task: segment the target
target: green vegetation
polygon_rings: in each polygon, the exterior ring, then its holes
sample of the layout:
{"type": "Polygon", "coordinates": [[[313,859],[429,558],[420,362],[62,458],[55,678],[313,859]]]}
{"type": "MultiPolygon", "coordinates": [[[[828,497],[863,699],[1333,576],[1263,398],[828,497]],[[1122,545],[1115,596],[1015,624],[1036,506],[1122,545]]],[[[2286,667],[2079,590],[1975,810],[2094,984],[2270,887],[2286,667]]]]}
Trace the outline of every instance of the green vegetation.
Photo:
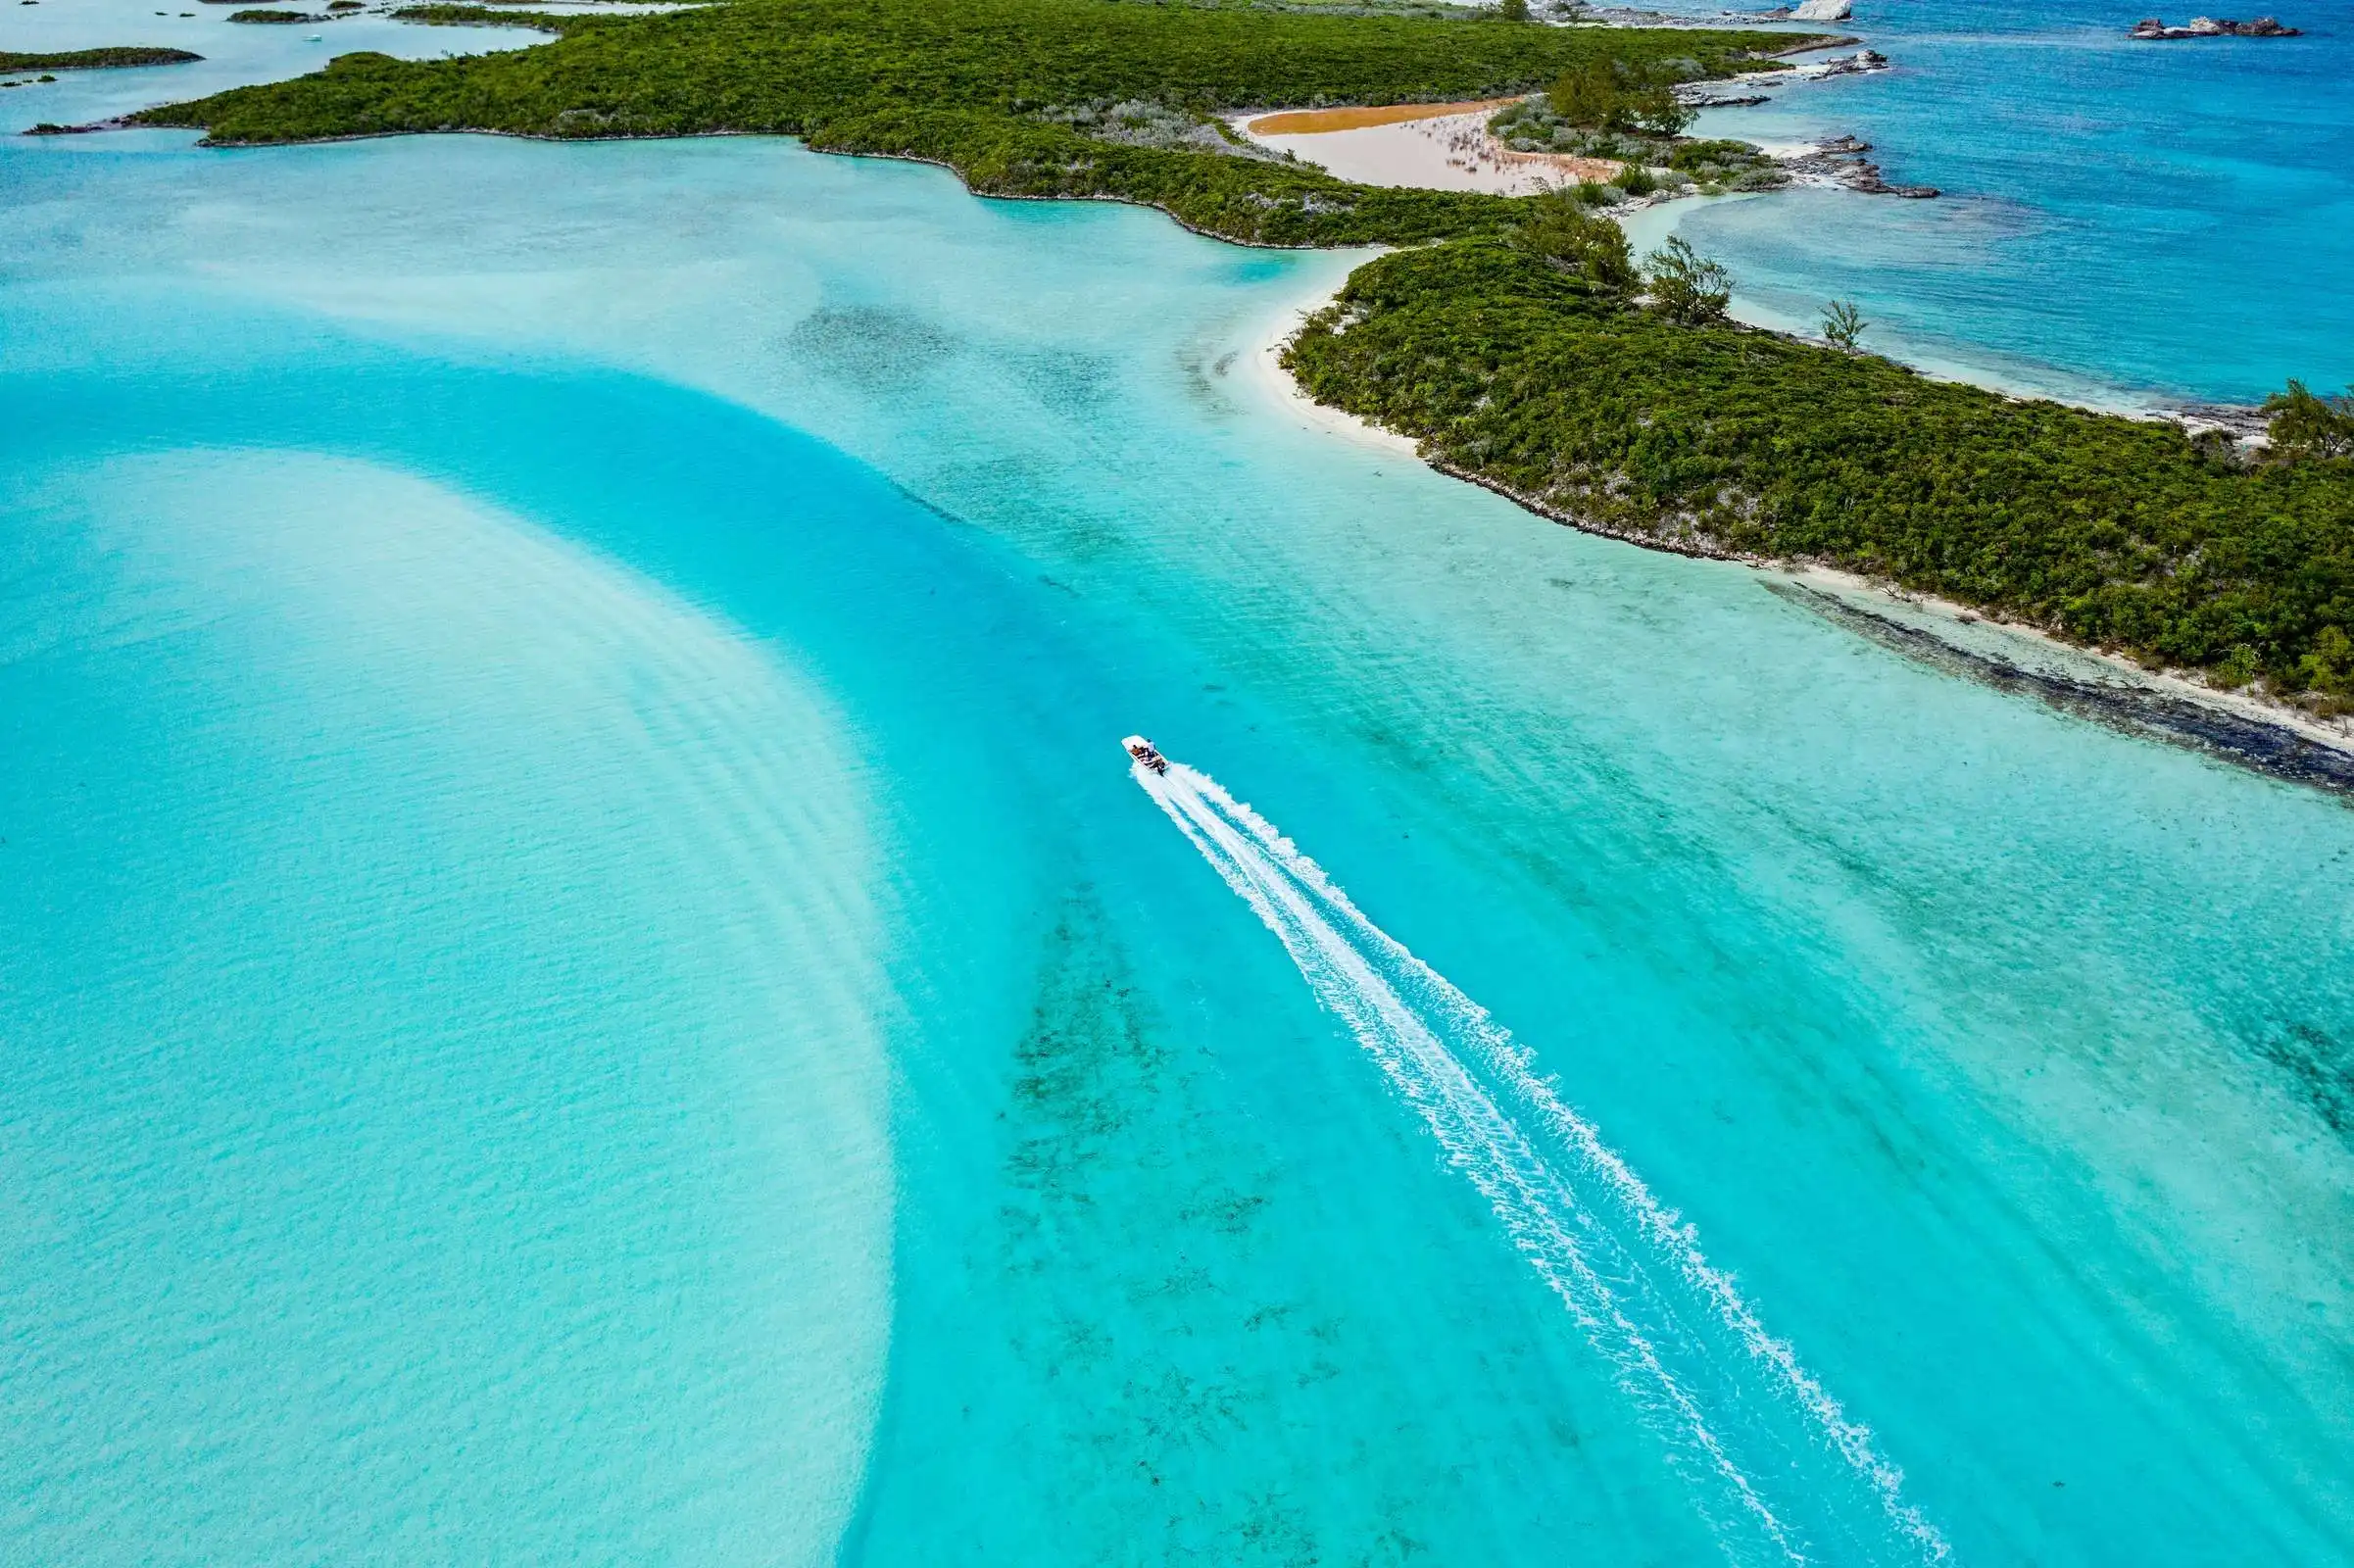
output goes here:
{"type": "Polygon", "coordinates": [[[1547,94],[1514,104],[1492,119],[1489,129],[1505,145],[1519,151],[1608,159],[1627,165],[1632,184],[1617,181],[1630,194],[1647,194],[1664,184],[1695,183],[1704,192],[1768,189],[1787,183],[1788,175],[1756,146],[1736,140],[1688,138],[1681,135],[1692,113],[1673,96],[1672,83],[1681,78],[1679,63],[1671,61],[1643,72],[1597,65],[1570,74],[1547,94]]]}
{"type": "Polygon", "coordinates": [[[1229,148],[1167,135],[1170,119],[1202,125],[1230,108],[1448,101],[1527,91],[1596,60],[1714,74],[1756,66],[1751,51],[1793,48],[1790,34],[1570,28],[1501,24],[1482,14],[1451,18],[1084,0],[739,0],[683,13],[632,16],[527,16],[461,4],[415,7],[398,14],[422,22],[527,24],[558,35],[541,49],[411,63],[372,54],[344,55],[315,75],[144,113],[145,123],[203,126],[214,142],[267,142],[383,132],[480,129],[567,137],[751,131],[800,135],[821,150],[910,157],[951,166],[981,193],[1027,197],[1104,197],[1158,206],[1198,230],[1266,244],[1407,243],[1499,227],[1516,220],[1516,204],[1491,195],[1358,187],[1298,164],[1228,156],[1229,148]]]}
{"type": "MultiPolygon", "coordinates": [[[[1582,525],[1681,552],[1826,562],[1973,604],[2160,663],[2267,682],[2336,712],[2354,706],[2354,461],[2325,438],[2277,463],[2217,462],[2173,427],[1930,381],[1892,363],[1731,325],[1683,326],[1524,241],[1480,237],[1387,256],[1356,271],[1334,307],[1310,321],[1285,361],[1314,397],[1416,437],[1432,461],[1582,525]]],[[[2333,417],[2354,421],[2354,411],[2316,398],[2333,417]]]]}
{"type": "Polygon", "coordinates": [[[2292,379],[2284,392],[2269,398],[2263,410],[2270,418],[2270,453],[2278,461],[2354,458],[2354,396],[2323,397],[2311,393],[2302,383],[2292,379]]]}
{"type": "Polygon", "coordinates": [[[1703,191],[1774,189],[1788,182],[1789,175],[1759,148],[1749,143],[1728,139],[1682,139],[1675,144],[1667,157],[1668,168],[1694,180],[1703,191]]]}
{"type": "Polygon", "coordinates": [[[1569,275],[1582,279],[1592,291],[1612,296],[1632,295],[1641,280],[1625,233],[1618,224],[1588,212],[1579,192],[1559,190],[1534,198],[1515,237],[1520,247],[1569,275]]]}
{"type": "Polygon", "coordinates": [[[1686,240],[1673,235],[1647,259],[1648,291],[1654,307],[1671,319],[1691,327],[1722,323],[1726,319],[1732,292],[1730,273],[1720,264],[1700,257],[1686,240]]]}
{"type": "Polygon", "coordinates": [[[227,19],[230,23],[283,24],[320,22],[324,18],[295,11],[263,8],[240,10],[230,14],[227,19]]]}
{"type": "Polygon", "coordinates": [[[1860,352],[1861,337],[1868,324],[1853,302],[1834,300],[1826,306],[1823,320],[1824,335],[1827,342],[1843,352],[1851,354],[1860,352]]]}
{"type": "Polygon", "coordinates": [[[1672,88],[1683,76],[1679,70],[1654,64],[1646,68],[1611,60],[1585,62],[1564,74],[1546,94],[1548,110],[1562,123],[1579,129],[1629,132],[1669,139],[1683,134],[1694,113],[1677,99],[1672,88]]]}
{"type": "Polygon", "coordinates": [[[1755,66],[1753,52],[1800,46],[1788,34],[1551,27],[1421,14],[1405,0],[735,0],[694,11],[649,16],[551,16],[438,3],[399,13],[417,22],[536,25],[556,40],[537,49],[429,62],[346,54],[314,75],[145,113],[146,123],[202,127],[220,144],[469,128],[574,138],[743,131],[799,135],[820,150],[924,159],[951,167],[987,195],[1111,198],[1156,206],[1194,228],[1255,244],[1419,244],[1362,268],[1286,355],[1312,395],[1418,438],[1433,461],[1580,524],[1669,549],[1833,563],[2030,620],[2087,642],[2354,708],[2354,406],[2293,386],[2276,401],[2274,461],[2247,463],[2228,441],[2194,443],[2173,428],[1934,382],[1854,348],[1861,320],[1832,348],[1727,324],[1723,270],[1671,241],[1639,277],[1621,232],[1587,210],[1613,198],[1598,186],[1531,199],[1358,186],[1238,147],[1212,118],[1222,110],[1493,98],[1553,84],[1553,96],[1519,117],[1530,136],[1629,147],[1634,190],[1661,164],[1677,177],[1739,179],[1754,148],[1682,139],[1662,84],[1755,66]]]}
{"type": "Polygon", "coordinates": [[[41,71],[134,68],[196,62],[204,57],[180,49],[154,47],[113,47],[45,54],[0,51],[0,73],[41,71]]]}

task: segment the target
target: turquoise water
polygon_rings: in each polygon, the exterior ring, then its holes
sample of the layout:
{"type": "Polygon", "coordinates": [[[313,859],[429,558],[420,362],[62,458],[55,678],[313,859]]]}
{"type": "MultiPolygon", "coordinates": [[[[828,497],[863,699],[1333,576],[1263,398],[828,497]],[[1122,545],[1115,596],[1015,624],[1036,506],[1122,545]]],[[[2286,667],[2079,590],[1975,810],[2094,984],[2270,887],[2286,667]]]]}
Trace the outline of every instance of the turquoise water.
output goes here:
{"type": "Polygon", "coordinates": [[[28,1560],[1356,1562],[2354,1561],[2351,815],[2332,801],[2113,735],[1909,665],[1771,596],[1755,573],[1589,539],[1298,418],[1256,377],[1254,344],[1351,261],[1222,248],[1132,209],[974,202],[944,173],[749,141],[566,147],[452,137],[221,155],[153,134],[0,149],[0,900],[6,1536],[28,1560]],[[1140,728],[1171,751],[1182,791],[1131,776],[1114,745],[1140,728]]]}
{"type": "Polygon", "coordinates": [[[2343,87],[2354,72],[2354,6],[2322,0],[2280,13],[2306,37],[2149,44],[2121,36],[2142,13],[2078,1],[1863,0],[1846,28],[1891,58],[1896,70],[1782,91],[1769,106],[1705,114],[1701,130],[1778,143],[1852,133],[1872,143],[1889,180],[1939,185],[1945,196],[1930,203],[1815,191],[1711,204],[1679,220],[1683,233],[1731,265],[1751,313],[1812,331],[1827,298],[1853,298],[1877,326],[1867,341],[1910,360],[2061,395],[2257,402],[2293,377],[2331,390],[2354,380],[2354,107],[2343,87]]]}
{"type": "MultiPolygon", "coordinates": [[[[393,21],[381,13],[363,12],[316,24],[233,24],[226,18],[239,7],[217,0],[185,0],[163,11],[128,0],[41,0],[32,8],[12,0],[0,22],[0,46],[14,52],[52,53],[112,46],[170,47],[197,55],[199,60],[152,68],[55,72],[48,83],[37,79],[42,73],[1,73],[0,132],[13,133],[43,122],[69,125],[89,123],[164,102],[185,101],[239,85],[276,80],[319,70],[336,54],[368,50],[410,60],[528,47],[546,36],[523,28],[421,26],[393,21]]],[[[555,0],[554,9],[564,9],[569,0],[555,0]]]]}

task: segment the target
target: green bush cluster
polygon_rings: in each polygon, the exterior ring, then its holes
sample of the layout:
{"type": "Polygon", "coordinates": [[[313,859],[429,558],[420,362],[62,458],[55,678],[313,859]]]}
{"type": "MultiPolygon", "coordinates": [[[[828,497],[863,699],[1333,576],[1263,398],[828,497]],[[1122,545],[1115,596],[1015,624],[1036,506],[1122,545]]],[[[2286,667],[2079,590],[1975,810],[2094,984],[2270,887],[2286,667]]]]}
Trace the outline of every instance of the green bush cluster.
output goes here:
{"type": "Polygon", "coordinates": [[[1688,326],[1704,326],[1725,322],[1732,295],[1731,273],[1719,263],[1702,257],[1681,236],[1671,236],[1647,258],[1646,278],[1651,305],[1665,316],[1688,326]]]}
{"type": "Polygon", "coordinates": [[[1614,160],[1630,167],[1670,172],[1636,175],[1633,193],[1645,194],[1665,183],[1681,186],[1689,181],[1706,192],[1770,189],[1788,183],[1788,174],[1756,146],[1736,140],[1688,138],[1622,126],[1579,124],[1557,113],[1551,100],[1534,96],[1502,110],[1488,122],[1491,133],[1513,150],[1614,160]]]}
{"type": "Polygon", "coordinates": [[[66,70],[137,68],[201,61],[201,55],[174,48],[151,47],[108,47],[54,53],[30,53],[0,51],[0,73],[66,70]]]}
{"type": "Polygon", "coordinates": [[[2320,397],[2298,381],[2291,379],[2285,391],[2267,400],[2263,410],[2269,417],[2270,452],[2279,461],[2354,458],[2354,396],[2320,397]]]}
{"type": "Polygon", "coordinates": [[[1624,230],[1618,224],[1589,212],[1583,186],[1550,191],[1532,199],[1513,238],[1522,249],[1545,261],[1565,274],[1582,280],[1590,290],[1619,298],[1631,294],[1641,282],[1624,230]]]}
{"type": "Polygon", "coordinates": [[[415,22],[525,24],[559,35],[543,48],[432,62],[346,54],[316,74],[144,113],[146,123],[203,126],[216,143],[256,143],[384,132],[476,129],[579,137],[751,131],[800,135],[821,150],[927,159],[956,169],[977,192],[1021,197],[1103,197],[1158,206],[1195,229],[1262,245],[1410,243],[1508,224],[1515,205],[1488,194],[1360,187],[1299,165],[1235,158],[1205,149],[1110,141],[1069,123],[1068,105],[1142,103],[1200,118],[1237,107],[1443,101],[1529,90],[1582,62],[1627,58],[1641,67],[1673,51],[1709,73],[1754,66],[1748,51],[1789,47],[1786,34],[1501,26],[1489,22],[1081,0],[736,0],[670,15],[557,16],[429,4],[398,13],[415,22]]]}
{"type": "Polygon", "coordinates": [[[1239,157],[1189,142],[1180,122],[1227,109],[1495,97],[1567,80],[1649,81],[1752,66],[1749,52],[1792,47],[1789,35],[1548,27],[1401,14],[1343,15],[1237,4],[1124,4],[1109,0],[731,0],[670,15],[559,17],[438,4],[403,13],[421,21],[523,23],[558,35],[537,49],[429,62],[346,54],[316,74],[145,113],[147,122],[204,127],[215,142],[288,141],[366,133],[480,129],[573,137],[747,131],[799,135],[820,149],[934,160],[990,195],[1111,198],[1154,205],[1199,230],[1260,244],[1430,243],[1369,264],[1290,350],[1288,362],[1314,396],[1418,437],[1435,460],[1588,524],[1670,548],[1828,561],[2036,621],[2091,643],[2354,702],[2354,411],[2292,387],[2278,411],[2280,461],[2248,465],[2165,427],[1924,380],[1890,362],[1723,324],[1722,275],[1689,253],[1653,257],[1646,285],[1659,309],[1636,309],[1624,237],[1584,211],[1593,189],[1537,199],[1356,186],[1297,164],[1239,157]]]}
{"type": "Polygon", "coordinates": [[[2215,462],[2175,427],[1928,380],[1890,362],[1732,325],[1687,326],[1628,303],[1526,243],[1477,237],[1385,257],[1356,271],[1335,307],[1310,322],[1286,359],[1312,396],[1418,438],[1431,459],[1589,525],[1671,549],[1831,563],[1986,608],[2160,663],[2268,681],[2342,709],[2354,690],[2354,458],[2307,454],[2290,463],[2215,462]]]}
{"type": "Polygon", "coordinates": [[[1688,139],[1677,142],[1666,158],[1667,167],[1692,178],[1704,190],[1759,190],[1776,188],[1789,182],[1789,175],[1756,145],[1730,139],[1688,139]]]}
{"type": "Polygon", "coordinates": [[[1673,89],[1683,73],[1661,61],[1637,63],[1620,60],[1589,60],[1563,74],[1546,94],[1547,108],[1565,124],[1583,129],[1619,131],[1665,138],[1680,136],[1695,113],[1678,100],[1673,89]]]}

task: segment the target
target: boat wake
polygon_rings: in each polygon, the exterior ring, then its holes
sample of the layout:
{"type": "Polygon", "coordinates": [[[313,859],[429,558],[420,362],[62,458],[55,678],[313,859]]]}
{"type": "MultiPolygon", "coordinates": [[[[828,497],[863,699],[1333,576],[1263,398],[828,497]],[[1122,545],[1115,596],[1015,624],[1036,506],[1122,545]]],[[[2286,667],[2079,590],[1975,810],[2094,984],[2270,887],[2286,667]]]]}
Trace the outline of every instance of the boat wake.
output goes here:
{"type": "Polygon", "coordinates": [[[1934,1563],[1949,1557],[1947,1542],[1902,1495],[1900,1473],[1877,1452],[1869,1431],[1850,1419],[1785,1343],[1767,1333],[1732,1281],[1701,1254],[1693,1228],[1660,1203],[1627,1162],[1531,1067],[1529,1055],[1485,1010],[1362,914],[1312,859],[1209,777],[1176,762],[1159,771],[1140,760],[1132,775],[1284,945],[1321,1004],[1344,1023],[1499,1218],[1515,1247],[1558,1297],[1658,1437],[1734,1562],[1934,1563]]]}

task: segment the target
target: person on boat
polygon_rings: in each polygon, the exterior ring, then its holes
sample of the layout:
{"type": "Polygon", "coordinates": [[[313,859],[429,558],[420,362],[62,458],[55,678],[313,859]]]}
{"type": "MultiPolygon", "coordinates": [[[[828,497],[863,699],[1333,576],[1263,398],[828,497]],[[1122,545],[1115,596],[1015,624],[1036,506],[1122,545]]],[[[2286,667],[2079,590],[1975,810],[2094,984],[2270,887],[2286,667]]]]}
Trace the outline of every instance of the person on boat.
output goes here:
{"type": "Polygon", "coordinates": [[[1141,736],[1129,736],[1123,743],[1130,756],[1135,760],[1158,773],[1166,773],[1168,765],[1167,761],[1151,741],[1141,736]]]}

